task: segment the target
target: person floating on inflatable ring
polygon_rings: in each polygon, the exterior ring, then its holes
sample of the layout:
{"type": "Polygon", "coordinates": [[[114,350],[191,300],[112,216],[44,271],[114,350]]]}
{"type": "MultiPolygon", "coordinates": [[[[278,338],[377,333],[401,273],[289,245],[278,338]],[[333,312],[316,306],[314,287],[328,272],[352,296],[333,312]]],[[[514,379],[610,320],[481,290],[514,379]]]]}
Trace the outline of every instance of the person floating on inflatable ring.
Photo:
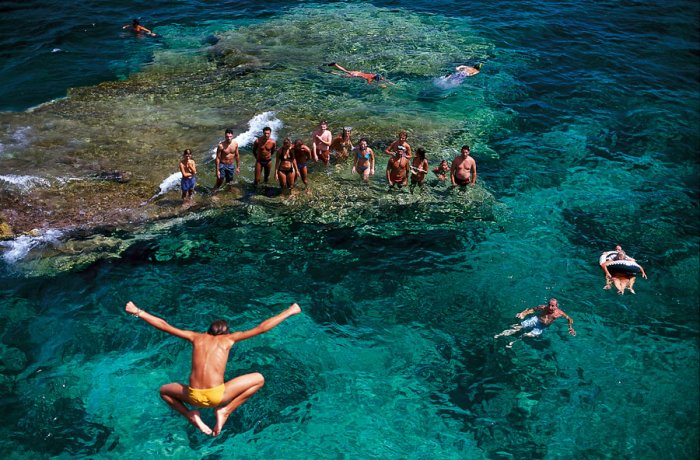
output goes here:
{"type": "Polygon", "coordinates": [[[610,289],[614,283],[619,295],[624,295],[625,288],[629,290],[632,294],[635,294],[633,287],[636,280],[636,273],[641,273],[643,278],[647,280],[647,276],[642,266],[638,264],[634,258],[628,256],[618,244],[613,251],[606,251],[600,255],[599,263],[606,277],[606,283],[603,289],[610,289]],[[624,270],[615,270],[612,274],[610,270],[613,267],[618,268],[622,267],[624,270]],[[623,265],[618,262],[625,262],[623,265]]]}

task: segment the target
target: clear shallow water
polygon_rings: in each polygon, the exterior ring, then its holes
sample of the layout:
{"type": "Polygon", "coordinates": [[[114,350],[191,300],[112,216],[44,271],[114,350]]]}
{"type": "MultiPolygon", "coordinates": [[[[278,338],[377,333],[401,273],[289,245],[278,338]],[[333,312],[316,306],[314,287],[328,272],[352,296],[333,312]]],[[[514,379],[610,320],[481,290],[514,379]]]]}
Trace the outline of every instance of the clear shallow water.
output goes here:
{"type": "MultiPolygon", "coordinates": [[[[3,175],[80,176],[99,151],[88,144],[121,151],[129,138],[138,140],[152,167],[135,173],[154,190],[173,170],[172,152],[194,145],[203,163],[224,126],[244,127],[255,114],[274,109],[285,125],[281,135],[306,135],[322,112],[336,129],[347,123],[381,147],[401,128],[409,128],[412,145],[426,145],[431,162],[452,157],[463,142],[472,143],[484,189],[467,196],[449,194],[438,186],[419,196],[385,194],[380,177],[368,188],[355,184],[346,168],[314,172],[314,194],[289,201],[245,195],[239,202],[223,194],[228,206],[140,228],[81,235],[3,266],[1,323],[4,457],[152,457],[393,458],[696,458],[698,441],[698,281],[697,176],[698,67],[695,3],[679,2],[662,8],[634,3],[518,4],[391,3],[388,9],[350,3],[321,8],[312,4],[214,24],[223,7],[187,2],[202,23],[183,22],[181,10],[154,9],[159,43],[135,42],[135,51],[122,50],[135,65],[151,60],[144,70],[123,83],[82,90],[58,108],[3,116],[3,175]],[[179,326],[203,329],[218,316],[247,328],[296,300],[305,311],[270,333],[235,348],[227,376],[258,370],[266,376],[266,387],[232,416],[220,439],[204,438],[166,408],[156,393],[161,383],[187,379],[189,347],[120,313],[128,298],[179,326]],[[513,322],[513,314],[554,296],[576,321],[577,338],[567,336],[564,325],[554,325],[542,338],[505,349],[491,337],[513,322]],[[636,297],[603,291],[597,255],[618,242],[643,264],[650,279],[638,281],[636,297]],[[330,60],[384,72],[399,85],[384,91],[322,73],[317,64],[330,60]],[[482,74],[453,91],[441,92],[431,82],[467,56],[487,62],[482,74]],[[79,168],[39,162],[48,135],[58,156],[73,159],[79,168]],[[263,67],[250,73],[230,73],[230,59],[263,67]],[[202,40],[219,29],[216,48],[202,50],[202,40]],[[326,35],[319,23],[350,32],[326,35]],[[125,117],[136,100],[142,112],[125,117]]],[[[244,182],[251,179],[250,154],[244,151],[244,182]]],[[[200,180],[214,183],[210,170],[200,180]]]]}

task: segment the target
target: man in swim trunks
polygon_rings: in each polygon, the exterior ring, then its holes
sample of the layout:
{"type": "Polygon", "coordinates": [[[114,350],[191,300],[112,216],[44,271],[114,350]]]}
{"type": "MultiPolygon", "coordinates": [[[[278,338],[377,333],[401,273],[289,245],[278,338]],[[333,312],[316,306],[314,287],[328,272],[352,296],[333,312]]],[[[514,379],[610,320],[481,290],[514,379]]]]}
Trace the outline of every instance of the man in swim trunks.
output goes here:
{"type": "Polygon", "coordinates": [[[345,73],[332,72],[333,74],[338,75],[349,77],[355,77],[362,78],[366,80],[368,84],[375,82],[384,82],[378,86],[382,87],[386,87],[385,83],[394,85],[390,82],[384,77],[380,74],[376,74],[366,73],[358,71],[351,71],[346,69],[334,62],[327,64],[327,66],[334,67],[345,73]]]}
{"type": "Polygon", "coordinates": [[[400,131],[398,140],[395,141],[389,146],[385,149],[385,154],[392,156],[397,152],[399,146],[403,146],[405,155],[408,159],[412,157],[412,150],[411,146],[407,142],[407,131],[400,131]]]}
{"type": "MultiPolygon", "coordinates": [[[[529,329],[529,331],[522,334],[519,340],[525,337],[535,337],[541,335],[547,327],[559,317],[563,317],[568,320],[569,334],[576,337],[576,333],[573,327],[573,319],[559,308],[557,299],[551,298],[547,305],[542,305],[524,310],[516,315],[517,318],[522,319],[526,316],[539,311],[539,314],[512,326],[508,329],[494,336],[494,339],[504,336],[510,336],[520,331],[529,329]]],[[[510,349],[515,341],[511,341],[506,347],[510,349]]]]}
{"type": "Polygon", "coordinates": [[[386,171],[386,177],[390,187],[391,188],[395,186],[400,189],[402,187],[408,184],[409,169],[410,163],[409,161],[405,156],[406,149],[402,146],[398,146],[396,152],[393,157],[388,160],[386,171]]]}
{"type": "Polygon", "coordinates": [[[271,167],[272,157],[275,153],[276,147],[276,141],[271,138],[271,127],[263,127],[263,135],[259,137],[254,141],[252,149],[254,157],[256,158],[254,186],[260,184],[260,177],[263,170],[264,170],[264,182],[268,183],[271,167]]]}
{"type": "Polygon", "coordinates": [[[145,27],[140,25],[140,23],[138,19],[134,19],[131,24],[127,24],[122,27],[122,29],[125,29],[130,28],[134,33],[139,34],[145,33],[149,35],[150,36],[155,36],[157,35],[150,30],[145,27]]]}
{"type": "Polygon", "coordinates": [[[191,201],[196,183],[196,166],[195,162],[192,158],[192,153],[190,149],[184,149],[183,157],[179,164],[179,168],[182,175],[181,185],[183,204],[185,202],[191,201]]]}
{"type": "Polygon", "coordinates": [[[259,373],[246,374],[224,382],[224,375],[230,351],[235,343],[267,332],[289,317],[300,313],[300,307],[296,302],[283,312],[264,321],[254,328],[243,332],[230,332],[228,324],[223,320],[214,321],[206,333],[201,333],[175,328],[162,319],[146,312],[137,307],[133,302],[129,301],[125,308],[126,312],[139,318],[158,329],[191,342],[193,347],[191,373],[188,385],[172,383],[161,386],[160,391],[161,398],[205,434],[218,436],[231,413],[248,399],[264,385],[264,377],[259,373]],[[215,409],[216,424],[213,430],[202,421],[199,410],[189,410],[185,404],[199,407],[215,409]]]}
{"type": "Polygon", "coordinates": [[[305,186],[305,189],[308,190],[308,173],[307,162],[311,159],[312,153],[310,148],[304,144],[301,139],[297,139],[294,141],[294,145],[292,149],[296,161],[297,167],[298,172],[305,186]]]}
{"type": "Polygon", "coordinates": [[[312,133],[312,157],[315,161],[322,160],[325,165],[328,165],[330,157],[330,146],[332,142],[332,134],[328,129],[327,121],[321,121],[319,124],[319,128],[312,133]]]}
{"type": "Polygon", "coordinates": [[[476,164],[475,160],[470,155],[470,148],[468,145],[464,145],[461,149],[461,155],[457,156],[453,161],[450,170],[450,175],[452,186],[458,186],[474,185],[477,177],[476,164]]]}
{"type": "Polygon", "coordinates": [[[215,159],[216,176],[217,178],[214,189],[215,192],[223,183],[224,181],[228,184],[233,180],[234,174],[240,174],[240,158],[238,144],[233,138],[233,131],[230,129],[225,129],[225,140],[218,144],[215,159]],[[236,165],[234,169],[234,161],[236,165]]]}

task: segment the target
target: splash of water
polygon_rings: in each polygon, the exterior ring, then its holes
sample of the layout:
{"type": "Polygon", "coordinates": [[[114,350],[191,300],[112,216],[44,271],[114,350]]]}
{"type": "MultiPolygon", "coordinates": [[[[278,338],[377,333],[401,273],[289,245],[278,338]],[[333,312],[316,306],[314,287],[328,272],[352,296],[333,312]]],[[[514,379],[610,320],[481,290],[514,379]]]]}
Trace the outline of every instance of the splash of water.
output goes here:
{"type": "Polygon", "coordinates": [[[32,249],[49,245],[57,246],[60,242],[60,238],[64,235],[61,231],[54,229],[49,229],[43,233],[36,235],[22,235],[12,240],[0,242],[0,247],[4,248],[3,259],[8,263],[13,263],[26,257],[32,249]]]}
{"type": "Polygon", "coordinates": [[[36,176],[26,175],[0,175],[0,182],[4,182],[10,184],[15,187],[23,191],[27,191],[34,187],[39,186],[47,187],[50,186],[50,182],[47,180],[36,176]]]}
{"type": "MultiPolygon", "coordinates": [[[[239,147],[245,147],[253,143],[255,139],[262,131],[263,127],[270,127],[272,131],[272,138],[276,137],[276,132],[284,126],[283,122],[276,117],[276,112],[272,111],[266,111],[255,116],[249,120],[248,125],[249,129],[235,137],[234,139],[238,144],[239,147]]],[[[212,154],[212,158],[215,158],[216,152],[215,148],[212,154]]]]}

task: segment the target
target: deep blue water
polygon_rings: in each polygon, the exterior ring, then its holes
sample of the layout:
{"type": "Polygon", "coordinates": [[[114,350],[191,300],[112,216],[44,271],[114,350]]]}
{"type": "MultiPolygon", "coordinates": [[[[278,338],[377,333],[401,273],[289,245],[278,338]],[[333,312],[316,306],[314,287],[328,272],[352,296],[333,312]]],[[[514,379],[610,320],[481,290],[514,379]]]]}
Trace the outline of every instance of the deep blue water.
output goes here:
{"type": "MultiPolygon", "coordinates": [[[[433,185],[422,198],[386,194],[381,176],[367,189],[358,189],[344,170],[312,177],[323,191],[338,187],[337,207],[324,195],[305,209],[291,208],[274,199],[246,201],[190,217],[40,244],[26,257],[6,257],[26,241],[6,245],[0,281],[1,316],[2,454],[4,458],[164,458],[678,458],[698,458],[699,215],[700,6],[694,1],[463,2],[431,1],[343,2],[40,2],[0,4],[0,109],[15,113],[66,95],[69,89],[156,74],[173,93],[179,64],[194,66],[214,36],[262,60],[271,79],[235,76],[228,91],[249,96],[243,114],[226,112],[227,123],[243,126],[252,113],[275,109],[291,134],[312,128],[304,121],[327,109],[335,122],[355,125],[356,135],[408,125],[412,139],[429,146],[430,159],[451,158],[463,142],[472,143],[483,190],[492,197],[480,207],[433,185]],[[121,314],[128,299],[180,326],[201,330],[219,315],[245,328],[297,301],[305,312],[264,336],[237,346],[226,376],[257,370],[266,376],[266,387],[232,416],[221,438],[204,438],[159,400],[157,387],[187,379],[189,347],[121,314]],[[555,296],[575,322],[577,337],[569,337],[563,324],[555,324],[541,338],[519,342],[510,350],[492,336],[513,323],[515,313],[555,296]],[[637,281],[635,295],[604,291],[597,256],[620,242],[645,268],[650,279],[637,281]],[[322,75],[313,64],[327,59],[382,71],[399,84],[388,91],[368,91],[364,84],[322,75]],[[482,74],[445,93],[431,82],[460,62],[484,62],[482,74]],[[138,38],[120,29],[134,17],[161,36],[138,38]],[[90,244],[100,249],[83,255],[79,249],[90,244]]],[[[64,129],[38,115],[5,113],[1,122],[0,176],[50,174],[9,160],[35,153],[46,127],[59,137],[64,129]]],[[[190,124],[220,137],[220,120],[204,110],[190,124]]],[[[188,101],[143,102],[174,117],[188,101]]],[[[66,129],[66,143],[98,135],[87,127],[77,135],[66,129]]],[[[181,130],[177,141],[207,147],[181,130]]],[[[173,171],[155,170],[154,188],[173,171]]],[[[202,183],[213,182],[210,172],[202,174],[202,183]]],[[[0,180],[3,192],[16,190],[0,180]]]]}

